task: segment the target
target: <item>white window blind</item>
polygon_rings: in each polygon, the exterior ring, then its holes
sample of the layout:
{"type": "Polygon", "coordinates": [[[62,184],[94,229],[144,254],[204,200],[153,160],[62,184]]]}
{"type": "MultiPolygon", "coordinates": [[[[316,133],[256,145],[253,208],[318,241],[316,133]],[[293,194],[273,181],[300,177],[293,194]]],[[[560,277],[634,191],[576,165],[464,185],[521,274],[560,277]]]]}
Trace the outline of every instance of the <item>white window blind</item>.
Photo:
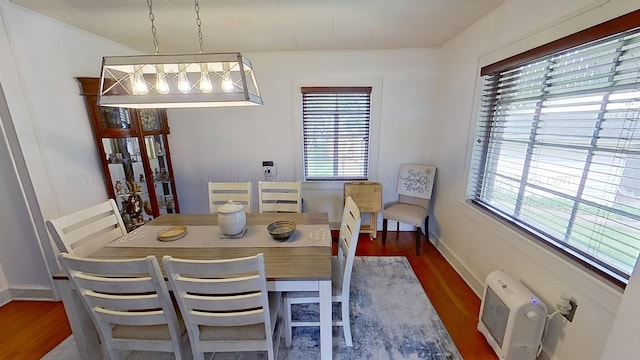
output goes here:
{"type": "Polygon", "coordinates": [[[303,87],[301,90],[302,96],[304,161],[305,180],[367,180],[368,174],[371,87],[303,87]]]}
{"type": "Polygon", "coordinates": [[[640,252],[640,32],[636,29],[536,59],[507,70],[485,76],[482,100],[470,173],[468,199],[523,229],[611,279],[627,283],[640,252]]]}

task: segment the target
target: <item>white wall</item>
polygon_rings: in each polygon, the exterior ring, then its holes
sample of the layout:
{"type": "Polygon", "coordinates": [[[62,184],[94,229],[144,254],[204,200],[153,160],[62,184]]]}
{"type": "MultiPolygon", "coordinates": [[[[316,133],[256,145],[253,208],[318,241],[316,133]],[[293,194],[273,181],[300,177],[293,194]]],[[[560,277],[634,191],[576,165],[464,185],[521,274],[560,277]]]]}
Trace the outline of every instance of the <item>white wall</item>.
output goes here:
{"type": "Polygon", "coordinates": [[[433,138],[435,154],[439,168],[439,175],[436,187],[435,218],[438,225],[436,232],[439,248],[479,295],[485,276],[494,269],[503,269],[520,279],[554,310],[562,291],[578,300],[578,308],[573,322],[569,323],[560,316],[552,321],[544,346],[545,354],[555,359],[576,359],[587,360],[600,358],[622,296],[621,290],[582,269],[571,262],[513,231],[465,202],[469,150],[472,140],[478,103],[479,67],[485,65],[640,8],[640,2],[626,0],[596,1],[574,0],[543,0],[537,1],[511,0],[442,46],[440,89],[443,95],[438,112],[437,136],[433,138]]]}
{"type": "Polygon", "coordinates": [[[106,199],[106,192],[101,181],[101,172],[84,101],[80,95],[80,88],[74,77],[93,75],[99,72],[101,57],[109,53],[123,53],[127,48],[17,7],[2,0],[0,4],[0,83],[3,87],[10,117],[1,119],[10,122],[6,141],[22,153],[13,158],[18,169],[14,171],[11,162],[2,161],[3,175],[15,177],[19,170],[20,183],[25,190],[23,197],[19,197],[18,185],[12,186],[7,193],[15,196],[2,198],[2,217],[13,229],[2,234],[11,235],[0,240],[0,262],[5,276],[0,276],[0,285],[5,280],[12,293],[20,297],[41,294],[51,297],[51,273],[57,272],[57,263],[44,223],[45,219],[68,213],[106,199]],[[25,214],[27,207],[31,213],[25,214]]]}
{"type": "Polygon", "coordinates": [[[11,296],[9,292],[9,285],[6,279],[6,277],[3,271],[1,265],[0,267],[0,306],[4,305],[5,304],[11,300],[11,296]]]}
{"type": "MultiPolygon", "coordinates": [[[[0,270],[0,304],[3,304],[3,291],[8,291],[9,296],[13,297],[24,292],[20,295],[28,297],[26,289],[39,290],[49,288],[49,279],[41,277],[47,272],[35,231],[30,220],[31,217],[15,170],[4,129],[5,118],[1,118],[0,123],[0,201],[3,205],[0,209],[0,259],[2,266],[0,270]],[[24,264],[29,264],[29,269],[23,269],[24,264]],[[6,279],[12,279],[10,286],[6,279]],[[4,250],[10,248],[11,252],[4,250]]],[[[0,107],[4,102],[0,101],[0,107]]]]}
{"type": "Polygon", "coordinates": [[[640,297],[640,262],[637,262],[632,276],[626,288],[614,323],[602,356],[602,360],[632,359],[640,354],[640,342],[637,338],[638,331],[640,327],[640,313],[638,310],[638,304],[640,297]]]}
{"type": "Polygon", "coordinates": [[[43,212],[46,217],[65,214],[106,199],[106,193],[102,180],[102,171],[98,158],[84,99],[80,94],[81,88],[75,77],[99,75],[102,56],[113,54],[131,54],[130,49],[16,6],[9,4],[2,7],[15,61],[19,84],[4,85],[13,115],[15,124],[43,212]],[[17,109],[17,101],[11,101],[9,95],[16,95],[13,86],[22,87],[25,97],[24,109],[17,109]]]}
{"type": "MultiPolygon", "coordinates": [[[[302,180],[301,131],[300,96],[300,85],[330,84],[335,85],[374,85],[372,120],[374,129],[385,135],[371,141],[373,162],[370,180],[382,182],[384,194],[383,202],[391,202],[396,196],[395,189],[400,162],[429,162],[432,158],[430,137],[436,120],[434,113],[438,99],[435,89],[437,50],[415,49],[396,51],[356,51],[261,53],[245,54],[252,61],[265,105],[257,107],[206,109],[175,109],[168,112],[171,131],[170,139],[171,153],[182,213],[208,212],[206,181],[258,181],[262,176],[262,160],[273,160],[277,167],[277,181],[302,180]]],[[[326,210],[316,207],[315,201],[322,201],[321,197],[314,196],[307,186],[303,193],[305,209],[326,210]]],[[[342,186],[334,187],[330,194],[342,205],[342,186]]]]}

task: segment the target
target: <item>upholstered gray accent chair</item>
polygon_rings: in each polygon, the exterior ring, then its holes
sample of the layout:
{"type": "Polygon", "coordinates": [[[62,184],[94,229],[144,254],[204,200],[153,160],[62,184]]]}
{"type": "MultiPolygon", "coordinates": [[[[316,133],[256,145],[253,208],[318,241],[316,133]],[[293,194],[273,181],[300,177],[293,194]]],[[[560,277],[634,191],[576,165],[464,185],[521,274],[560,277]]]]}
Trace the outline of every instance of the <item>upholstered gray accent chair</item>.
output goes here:
{"type": "Polygon", "coordinates": [[[421,249],[421,230],[423,223],[425,227],[425,232],[427,240],[429,239],[429,216],[432,190],[436,171],[436,167],[432,165],[408,164],[401,165],[397,191],[398,193],[398,201],[385,206],[383,213],[383,224],[382,245],[386,244],[388,220],[396,221],[397,225],[396,231],[399,231],[399,223],[405,223],[415,226],[416,255],[420,255],[421,249]]]}

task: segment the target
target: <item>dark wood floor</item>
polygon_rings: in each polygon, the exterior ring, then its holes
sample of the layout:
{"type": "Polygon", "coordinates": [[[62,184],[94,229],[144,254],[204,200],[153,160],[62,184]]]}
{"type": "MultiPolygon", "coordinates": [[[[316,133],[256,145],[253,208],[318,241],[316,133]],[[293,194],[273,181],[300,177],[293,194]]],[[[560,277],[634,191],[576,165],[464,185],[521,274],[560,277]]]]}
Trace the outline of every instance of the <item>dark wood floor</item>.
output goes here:
{"type": "Polygon", "coordinates": [[[70,335],[71,331],[61,302],[23,301],[13,301],[0,308],[0,359],[25,360],[39,359],[70,335]]]}
{"type": "MultiPolygon", "coordinates": [[[[406,256],[434,306],[465,360],[496,360],[497,358],[482,335],[476,330],[477,316],[480,305],[480,300],[446,261],[430,243],[425,244],[424,237],[421,256],[416,256],[413,232],[389,232],[386,246],[380,246],[380,232],[377,239],[371,242],[368,235],[363,235],[358,243],[357,256],[406,256]]],[[[0,359],[39,359],[63,340],[71,334],[61,302],[21,301],[14,301],[0,308],[0,359]]]]}

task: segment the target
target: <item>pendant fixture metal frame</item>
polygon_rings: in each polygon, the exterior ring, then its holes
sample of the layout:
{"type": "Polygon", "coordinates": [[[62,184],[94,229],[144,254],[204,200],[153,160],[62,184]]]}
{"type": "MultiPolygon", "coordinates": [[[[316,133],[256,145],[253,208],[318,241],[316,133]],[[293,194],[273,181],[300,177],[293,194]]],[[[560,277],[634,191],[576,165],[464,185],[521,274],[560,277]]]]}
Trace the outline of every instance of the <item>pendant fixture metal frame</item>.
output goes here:
{"type": "Polygon", "coordinates": [[[226,53],[204,53],[198,0],[195,0],[195,6],[200,46],[200,54],[185,54],[159,55],[157,39],[151,0],[147,0],[155,50],[155,55],[115,56],[103,57],[98,102],[98,106],[105,106],[129,108],[181,108],[259,105],[263,104],[250,61],[238,52],[226,53]]]}
{"type": "Polygon", "coordinates": [[[238,53],[209,53],[205,54],[118,56],[103,58],[98,105],[131,108],[176,108],[263,105],[250,60],[238,53]],[[183,86],[185,77],[188,83],[188,92],[182,92],[179,87],[181,78],[183,86]],[[147,88],[144,94],[138,90],[147,88]],[[229,79],[234,86],[229,87],[229,79]]]}

